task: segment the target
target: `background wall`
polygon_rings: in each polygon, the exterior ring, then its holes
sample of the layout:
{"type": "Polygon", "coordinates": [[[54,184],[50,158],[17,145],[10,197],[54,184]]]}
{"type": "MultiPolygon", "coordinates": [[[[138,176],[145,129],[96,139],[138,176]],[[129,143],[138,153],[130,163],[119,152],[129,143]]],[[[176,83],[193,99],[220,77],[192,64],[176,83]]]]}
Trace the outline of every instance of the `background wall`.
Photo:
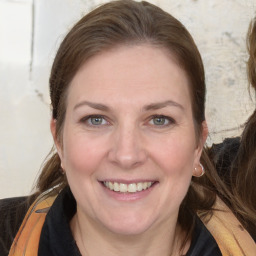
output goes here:
{"type": "MultiPolygon", "coordinates": [[[[30,192],[41,165],[52,145],[52,140],[49,128],[50,112],[48,88],[48,80],[50,67],[57,48],[61,40],[74,23],[84,14],[96,6],[106,1],[94,0],[0,0],[0,198],[12,196],[24,195],[30,192]]],[[[156,4],[172,14],[182,22],[189,30],[197,43],[205,64],[207,83],[207,116],[210,132],[208,143],[219,142],[225,137],[239,135],[241,130],[241,126],[255,107],[255,97],[253,92],[251,99],[248,93],[245,66],[247,58],[245,38],[249,22],[256,13],[256,0],[180,0],[153,0],[149,1],[156,4]]]]}

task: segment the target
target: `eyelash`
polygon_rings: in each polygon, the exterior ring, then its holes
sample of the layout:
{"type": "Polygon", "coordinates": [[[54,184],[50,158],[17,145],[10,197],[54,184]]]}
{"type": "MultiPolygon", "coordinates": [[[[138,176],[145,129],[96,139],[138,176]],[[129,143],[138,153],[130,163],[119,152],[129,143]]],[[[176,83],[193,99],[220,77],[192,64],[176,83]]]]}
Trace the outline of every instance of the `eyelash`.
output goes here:
{"type": "MultiPolygon", "coordinates": [[[[82,123],[87,123],[85,124],[91,127],[95,127],[99,128],[102,126],[106,126],[110,124],[110,123],[105,116],[101,115],[89,115],[84,117],[79,121],[82,123]],[[102,123],[98,124],[93,124],[92,121],[93,118],[98,119],[102,119],[103,122],[107,122],[103,124],[102,123]]],[[[176,123],[174,119],[168,116],[162,115],[153,115],[147,120],[149,120],[148,123],[152,126],[159,127],[157,128],[162,128],[167,127],[176,123]],[[155,120],[156,118],[160,119],[164,119],[164,124],[158,124],[158,125],[154,123],[150,123],[151,121],[154,122],[154,118],[155,120]],[[168,123],[166,124],[165,122],[167,121],[168,123]]]]}
{"type": "Polygon", "coordinates": [[[80,121],[81,123],[85,123],[89,126],[93,127],[102,126],[102,125],[105,126],[109,124],[109,121],[107,121],[106,117],[102,115],[91,115],[83,117],[80,121]],[[93,124],[92,121],[93,118],[96,118],[104,120],[107,123],[105,124],[93,124]]]}
{"type": "Polygon", "coordinates": [[[149,122],[153,121],[155,118],[162,119],[163,119],[169,123],[165,124],[167,123],[156,125],[157,124],[152,124],[152,126],[155,126],[160,128],[167,127],[176,123],[174,119],[168,116],[162,115],[154,115],[150,117],[149,122]]]}

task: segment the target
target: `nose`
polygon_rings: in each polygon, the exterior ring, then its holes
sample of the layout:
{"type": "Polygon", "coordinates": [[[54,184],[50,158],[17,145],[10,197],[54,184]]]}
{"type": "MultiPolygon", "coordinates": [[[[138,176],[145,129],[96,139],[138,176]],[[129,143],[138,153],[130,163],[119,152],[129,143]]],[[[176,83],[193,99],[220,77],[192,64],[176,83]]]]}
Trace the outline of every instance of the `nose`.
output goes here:
{"type": "Polygon", "coordinates": [[[112,140],[111,148],[108,155],[109,159],[113,164],[117,165],[121,168],[127,170],[138,167],[144,163],[147,159],[147,155],[145,147],[145,143],[143,143],[143,139],[141,134],[139,128],[128,126],[130,127],[119,127],[113,135],[112,140]]]}

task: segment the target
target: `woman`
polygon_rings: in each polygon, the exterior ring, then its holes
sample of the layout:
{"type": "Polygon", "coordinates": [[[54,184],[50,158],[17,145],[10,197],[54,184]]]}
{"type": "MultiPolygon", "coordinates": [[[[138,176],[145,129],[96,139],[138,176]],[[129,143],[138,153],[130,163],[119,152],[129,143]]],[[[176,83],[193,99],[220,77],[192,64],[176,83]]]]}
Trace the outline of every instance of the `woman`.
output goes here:
{"type": "Polygon", "coordinates": [[[247,232],[243,229],[230,211],[216,196],[215,189],[224,197],[230,195],[210,164],[205,154],[201,155],[208,132],[204,112],[205,90],[204,71],[201,57],[193,40],[182,24],[170,15],[150,3],[125,0],[111,2],[96,9],[81,19],[70,31],[60,46],[53,64],[50,80],[50,93],[52,105],[51,130],[57,151],[49,160],[44,167],[37,183],[37,191],[32,197],[36,199],[28,211],[12,244],[9,255],[148,255],[240,255],[242,251],[248,255],[255,255],[255,245],[247,232]],[[205,176],[203,165],[208,168],[205,176]]]}
{"type": "MultiPolygon", "coordinates": [[[[225,139],[223,143],[214,145],[209,150],[209,154],[215,165],[220,175],[225,181],[232,193],[238,201],[243,202],[243,204],[239,204],[239,206],[243,205],[243,207],[236,208],[235,212],[240,220],[256,241],[256,185],[255,187],[256,174],[256,110],[254,112],[245,124],[243,132],[240,139],[239,137],[225,139]]],[[[247,66],[248,80],[254,90],[256,90],[256,20],[254,17],[249,27],[247,37],[247,45],[249,56],[247,66]]],[[[233,203],[225,199],[227,204],[231,205],[233,203]]]]}

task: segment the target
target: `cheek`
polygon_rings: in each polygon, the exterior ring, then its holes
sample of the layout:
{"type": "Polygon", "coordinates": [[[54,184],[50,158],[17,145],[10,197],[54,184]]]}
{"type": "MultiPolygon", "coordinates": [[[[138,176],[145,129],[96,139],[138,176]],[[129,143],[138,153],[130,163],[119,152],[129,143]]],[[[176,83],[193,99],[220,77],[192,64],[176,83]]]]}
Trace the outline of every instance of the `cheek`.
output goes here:
{"type": "Polygon", "coordinates": [[[87,137],[82,134],[77,134],[67,133],[63,142],[63,165],[67,172],[71,172],[77,175],[89,174],[94,172],[93,171],[98,167],[96,166],[100,163],[100,159],[104,156],[104,148],[102,145],[102,141],[97,140],[93,140],[87,137]]]}
{"type": "Polygon", "coordinates": [[[165,185],[163,194],[166,194],[167,200],[171,198],[176,202],[177,206],[179,205],[185,196],[190,185],[192,175],[193,171],[196,152],[195,147],[195,142],[191,136],[191,138],[183,136],[173,136],[171,139],[171,137],[163,143],[161,143],[164,147],[159,144],[155,149],[155,160],[160,168],[163,174],[162,181],[165,185]]]}
{"type": "Polygon", "coordinates": [[[171,137],[160,143],[155,143],[154,154],[155,157],[154,160],[158,167],[161,173],[161,177],[160,182],[162,191],[161,192],[161,196],[158,200],[160,205],[164,206],[162,211],[166,219],[168,217],[179,209],[181,203],[187,193],[191,180],[193,170],[195,155],[195,145],[193,139],[185,138],[176,134],[176,136],[171,137]]]}
{"type": "Polygon", "coordinates": [[[161,143],[155,144],[154,150],[158,163],[163,166],[163,168],[167,174],[172,175],[179,176],[188,175],[192,175],[192,173],[196,156],[196,146],[195,141],[192,136],[190,137],[186,136],[172,136],[161,143]]]}

